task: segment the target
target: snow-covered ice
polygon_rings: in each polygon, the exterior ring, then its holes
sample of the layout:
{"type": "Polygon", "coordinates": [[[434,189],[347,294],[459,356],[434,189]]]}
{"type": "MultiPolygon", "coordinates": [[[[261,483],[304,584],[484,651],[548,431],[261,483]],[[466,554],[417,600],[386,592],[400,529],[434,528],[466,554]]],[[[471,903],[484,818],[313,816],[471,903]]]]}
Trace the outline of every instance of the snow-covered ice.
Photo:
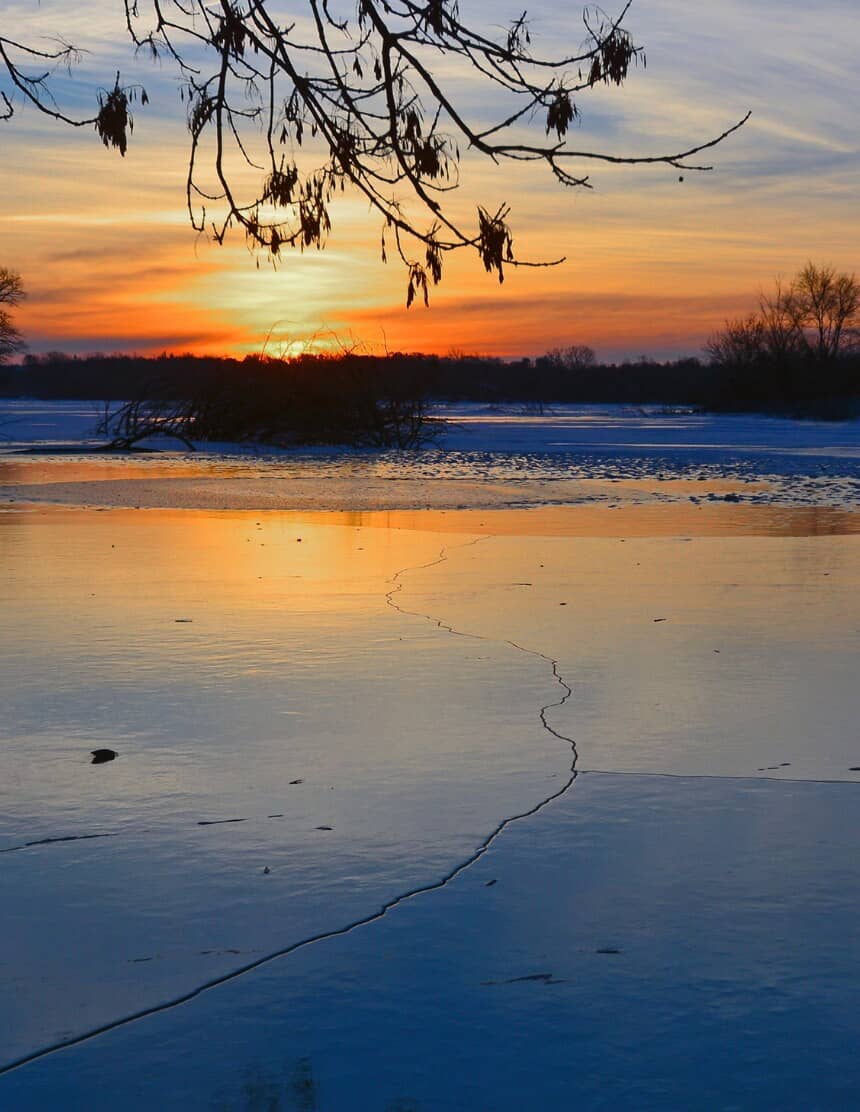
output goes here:
{"type": "Polygon", "coordinates": [[[697,497],[760,504],[824,505],[855,509],[860,505],[860,420],[833,423],[750,416],[673,415],[656,408],[630,410],[620,406],[560,407],[541,417],[504,413],[475,406],[444,407],[438,412],[447,421],[437,447],[418,452],[323,449],[287,453],[236,445],[201,446],[199,453],[177,452],[170,443],[157,456],[107,457],[93,453],[97,403],[0,401],[0,504],[30,499],[92,505],[310,510],[486,507],[597,503],[610,505],[620,500],[675,502],[697,497]]]}
{"type": "Polygon", "coordinates": [[[856,1087],[856,842],[860,781],[857,427],[598,411],[536,418],[461,410],[446,453],[173,454],[108,460],[80,450],[61,456],[18,449],[81,435],[90,409],[21,404],[19,441],[0,452],[0,699],[0,1107],[14,1109],[457,1109],[713,1107],[850,1107],[856,1087]],[[117,760],[92,766],[89,751],[113,747],[117,760]],[[76,504],[164,507],[150,510],[74,508],[76,504]]]}
{"type": "Polygon", "coordinates": [[[519,1112],[524,1109],[846,1109],[854,1107],[860,1077],[856,977],[860,948],[856,926],[858,792],[853,786],[583,775],[563,799],[507,832],[491,851],[444,889],[409,901],[371,925],[296,952],[178,1007],[118,1029],[11,1074],[3,1082],[10,1107],[109,1112],[119,1106],[135,1110],[406,1110],[519,1112]]]}
{"type": "Polygon", "coordinates": [[[435,559],[445,538],[409,532],[285,526],[247,516],[195,521],[78,514],[74,520],[0,524],[0,562],[6,595],[2,610],[3,745],[0,749],[0,880],[6,954],[16,956],[0,986],[5,1059],[134,1011],[373,907],[467,855],[499,813],[527,806],[565,757],[539,723],[538,707],[556,698],[556,685],[544,662],[503,646],[470,642],[398,613],[386,604],[396,570],[435,559]],[[93,767],[89,752],[101,746],[119,751],[116,761],[93,767]],[[516,707],[494,695],[504,689],[516,707]]]}

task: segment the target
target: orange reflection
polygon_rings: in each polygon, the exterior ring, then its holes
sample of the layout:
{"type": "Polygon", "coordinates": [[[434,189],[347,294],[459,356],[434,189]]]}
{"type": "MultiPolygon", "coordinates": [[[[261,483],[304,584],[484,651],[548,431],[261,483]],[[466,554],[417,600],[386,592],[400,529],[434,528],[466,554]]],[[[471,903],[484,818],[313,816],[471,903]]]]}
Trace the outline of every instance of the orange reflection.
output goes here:
{"type": "MultiPolygon", "coordinates": [[[[237,523],[251,534],[265,527],[276,544],[294,540],[306,528],[325,526],[326,546],[341,548],[343,554],[356,551],[356,530],[386,530],[388,539],[374,544],[370,554],[377,558],[386,545],[400,557],[403,545],[420,546],[421,541],[393,540],[394,535],[405,532],[478,536],[589,537],[601,538],[770,537],[860,536],[860,513],[826,506],[757,505],[726,503],[653,503],[617,505],[540,506],[514,509],[321,510],[256,510],[167,509],[159,508],[117,509],[18,503],[0,508],[0,524],[66,524],[82,528],[98,517],[111,524],[171,523],[174,542],[190,549],[191,558],[208,544],[208,532],[217,533],[225,523],[237,523]]],[[[224,552],[221,559],[226,565],[233,557],[224,552]]]]}
{"type": "Polygon", "coordinates": [[[614,538],[637,537],[803,537],[860,535],[860,513],[828,507],[765,506],[729,504],[701,504],[695,507],[682,504],[622,505],[615,509],[605,506],[538,507],[522,509],[411,510],[288,512],[280,511],[272,516],[297,522],[381,529],[493,536],[600,537],[614,538]]]}

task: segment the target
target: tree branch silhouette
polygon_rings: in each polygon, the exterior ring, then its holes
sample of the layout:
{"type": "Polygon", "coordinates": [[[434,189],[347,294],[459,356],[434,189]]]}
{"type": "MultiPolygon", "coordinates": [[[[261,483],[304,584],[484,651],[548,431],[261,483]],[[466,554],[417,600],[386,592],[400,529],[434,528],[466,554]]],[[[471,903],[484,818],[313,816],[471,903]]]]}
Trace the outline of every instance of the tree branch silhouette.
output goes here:
{"type": "MultiPolygon", "coordinates": [[[[581,100],[598,85],[620,86],[645,55],[624,26],[630,2],[613,19],[597,8],[584,9],[582,45],[552,57],[533,52],[530,24],[524,11],[494,38],[461,20],[458,0],[360,0],[334,8],[334,0],[310,0],[285,6],[273,0],[124,0],[126,23],[134,48],[178,67],[190,138],[186,199],[191,225],[222,243],[234,228],[276,262],[287,249],[324,248],[332,229],[331,203],[349,187],[382,219],[381,255],[386,261],[392,249],[407,270],[407,307],[419,298],[427,304],[430,288],[442,279],[444,260],[455,251],[475,252],[501,283],[509,266],[551,266],[563,259],[529,260],[515,253],[508,204],[477,205],[473,221],[457,213],[449,195],[460,186],[463,154],[470,151],[498,165],[521,162],[542,164],[562,187],[591,188],[587,164],[664,165],[683,170],[708,170],[695,160],[741,127],[748,115],[712,138],[679,151],[640,156],[573,148],[569,142],[569,130],[581,120],[581,100]],[[472,119],[451,66],[481,79],[500,112],[493,123],[472,119]]],[[[16,96],[57,120],[78,126],[92,123],[103,142],[125,154],[133,123],[131,105],[147,98],[141,86],[123,86],[120,76],[98,95],[98,111],[86,119],[74,119],[59,107],[51,91],[51,73],[78,60],[75,49],[63,41],[44,51],[0,36],[0,60],[12,87],[0,95],[0,119],[13,115],[16,96]]]]}

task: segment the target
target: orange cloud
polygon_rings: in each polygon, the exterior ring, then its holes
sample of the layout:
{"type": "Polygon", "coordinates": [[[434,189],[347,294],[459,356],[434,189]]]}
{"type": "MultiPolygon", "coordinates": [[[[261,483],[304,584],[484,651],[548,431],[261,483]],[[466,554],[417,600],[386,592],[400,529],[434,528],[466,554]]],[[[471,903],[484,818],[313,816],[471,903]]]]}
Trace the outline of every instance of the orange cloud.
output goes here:
{"type": "MultiPolygon", "coordinates": [[[[852,52],[857,15],[836,0],[827,0],[788,23],[773,18],[773,0],[752,7],[737,0],[693,9],[681,0],[656,0],[633,10],[637,34],[649,47],[649,65],[623,90],[601,90],[587,110],[581,132],[583,148],[647,151],[713,134],[752,106],[754,119],[729,145],[714,152],[715,173],[680,177],[673,169],[594,168],[595,193],[562,191],[533,167],[497,168],[469,162],[454,208],[471,222],[478,199],[489,205],[509,202],[517,251],[535,260],[566,256],[565,265],[549,270],[511,270],[500,288],[475,259],[449,259],[431,308],[405,311],[405,276],[399,265],[379,263],[379,223],[355,197],[335,203],[333,236],[326,252],[289,255],[276,271],[255,264],[238,237],[219,250],[189,229],[183,205],[187,137],[170,83],[157,68],[145,71],[161,106],[139,112],[132,147],[124,160],[103,150],[92,133],[66,132],[23,112],[3,132],[4,156],[0,172],[0,264],[22,271],[30,296],[17,321],[34,349],[237,352],[294,347],[314,336],[324,345],[332,333],[380,347],[444,352],[453,347],[503,356],[538,354],[563,342],[588,342],[603,356],[695,353],[724,318],[750,309],[761,286],[814,258],[851,271],[856,268],[858,154],[852,108],[859,90],[852,52]]],[[[78,4],[68,33],[85,34],[102,25],[100,12],[78,4]]],[[[544,35],[563,18],[548,0],[534,12],[544,35]]],[[[470,105],[480,111],[480,89],[471,88],[470,105]]]]}

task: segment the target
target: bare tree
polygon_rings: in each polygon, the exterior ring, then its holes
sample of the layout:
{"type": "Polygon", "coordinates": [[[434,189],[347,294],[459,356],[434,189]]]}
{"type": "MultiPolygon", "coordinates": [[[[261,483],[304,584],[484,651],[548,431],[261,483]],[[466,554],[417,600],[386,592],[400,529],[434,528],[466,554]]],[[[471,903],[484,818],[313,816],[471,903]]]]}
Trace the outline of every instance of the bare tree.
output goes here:
{"type": "MultiPolygon", "coordinates": [[[[596,163],[659,164],[684,170],[711,168],[691,160],[739,128],[747,117],[714,138],[678,151],[637,157],[577,148],[567,137],[587,93],[599,85],[621,85],[644,54],[624,27],[629,2],[615,19],[586,8],[582,44],[549,57],[532,51],[530,26],[525,12],[495,37],[461,20],[457,0],[296,0],[291,6],[274,0],[124,0],[128,31],[135,46],[179,68],[190,136],[187,201],[191,224],[222,242],[233,227],[241,230],[251,244],[277,260],[286,248],[322,248],[331,230],[331,201],[348,186],[382,217],[381,257],[393,250],[408,270],[407,306],[441,280],[444,258],[456,250],[474,251],[501,283],[507,266],[551,265],[562,260],[531,261],[515,254],[507,204],[478,204],[473,222],[455,214],[448,195],[459,186],[463,150],[497,163],[539,163],[565,187],[592,188],[586,167],[596,163]],[[455,90],[458,70],[479,75],[499,112],[493,121],[474,119],[455,90]],[[544,134],[534,138],[535,120],[544,134]]],[[[73,118],[53,99],[51,68],[75,62],[75,49],[64,42],[47,51],[0,35],[0,75],[4,69],[10,91],[0,90],[0,116],[11,117],[17,98],[65,123],[93,126],[104,143],[125,153],[132,124],[131,105],[146,102],[145,90],[116,81],[98,93],[97,108],[89,118],[73,118]]]]}
{"type": "Polygon", "coordinates": [[[21,350],[24,346],[22,336],[12,322],[7,306],[15,307],[26,296],[20,275],[6,268],[0,267],[0,364],[4,363],[11,355],[21,350]]]}
{"type": "Polygon", "coordinates": [[[709,338],[705,346],[705,351],[711,363],[741,369],[747,369],[752,367],[767,355],[767,336],[764,323],[759,315],[752,314],[747,317],[727,321],[722,329],[709,338]]]}
{"type": "Polygon", "coordinates": [[[854,274],[838,273],[832,265],[817,266],[810,261],[796,277],[789,292],[789,303],[799,338],[809,353],[819,360],[833,360],[841,354],[848,341],[853,339],[860,317],[860,284],[854,274]]]}
{"type": "Polygon", "coordinates": [[[784,360],[800,353],[803,348],[802,332],[799,326],[796,301],[793,284],[785,285],[781,279],[777,279],[773,293],[761,292],[759,300],[758,327],[760,347],[770,356],[779,360],[784,360]]]}
{"type": "Polygon", "coordinates": [[[742,367],[766,358],[778,364],[784,364],[793,359],[827,361],[838,359],[848,348],[856,345],[860,314],[860,284],[854,274],[838,273],[832,265],[818,266],[810,261],[787,286],[778,278],[773,292],[760,294],[758,313],[726,323],[723,329],[710,338],[705,349],[712,363],[742,367]]]}
{"type": "Polygon", "coordinates": [[[581,371],[596,366],[596,355],[593,349],[586,345],[580,344],[556,348],[552,349],[545,354],[544,358],[551,366],[573,372],[581,371]]]}

